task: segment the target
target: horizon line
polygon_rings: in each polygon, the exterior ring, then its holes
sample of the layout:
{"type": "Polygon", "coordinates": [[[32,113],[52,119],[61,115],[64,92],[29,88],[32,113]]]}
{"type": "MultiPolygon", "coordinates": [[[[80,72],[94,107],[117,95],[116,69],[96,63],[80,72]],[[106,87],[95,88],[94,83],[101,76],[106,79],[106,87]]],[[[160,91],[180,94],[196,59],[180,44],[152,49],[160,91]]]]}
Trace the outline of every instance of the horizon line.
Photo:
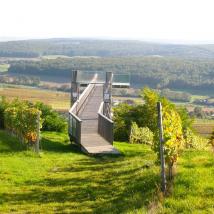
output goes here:
{"type": "Polygon", "coordinates": [[[44,36],[38,37],[34,36],[30,37],[20,36],[21,37],[2,36],[4,37],[0,37],[0,42],[20,41],[32,40],[36,40],[61,39],[88,40],[101,40],[106,41],[104,40],[115,41],[137,41],[151,43],[165,44],[180,45],[210,45],[214,44],[214,40],[186,40],[172,39],[168,39],[148,38],[141,38],[119,37],[99,36],[53,36],[44,36]]]}

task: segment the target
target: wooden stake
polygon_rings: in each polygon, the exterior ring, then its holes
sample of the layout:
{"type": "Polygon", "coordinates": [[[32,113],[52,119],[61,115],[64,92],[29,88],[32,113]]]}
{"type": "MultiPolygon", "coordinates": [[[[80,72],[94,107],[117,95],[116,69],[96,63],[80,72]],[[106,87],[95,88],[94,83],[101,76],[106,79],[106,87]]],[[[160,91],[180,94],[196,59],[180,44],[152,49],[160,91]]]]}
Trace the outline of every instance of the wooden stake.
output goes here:
{"type": "Polygon", "coordinates": [[[157,103],[158,115],[158,123],[159,129],[160,145],[160,153],[161,169],[161,189],[164,194],[165,194],[166,190],[166,182],[165,167],[164,150],[164,145],[163,147],[164,140],[163,135],[163,131],[162,114],[162,107],[161,102],[159,102],[157,103]]]}
{"type": "Polygon", "coordinates": [[[37,119],[37,139],[35,145],[35,149],[36,153],[39,153],[39,148],[40,134],[40,112],[38,112],[37,119]]]}

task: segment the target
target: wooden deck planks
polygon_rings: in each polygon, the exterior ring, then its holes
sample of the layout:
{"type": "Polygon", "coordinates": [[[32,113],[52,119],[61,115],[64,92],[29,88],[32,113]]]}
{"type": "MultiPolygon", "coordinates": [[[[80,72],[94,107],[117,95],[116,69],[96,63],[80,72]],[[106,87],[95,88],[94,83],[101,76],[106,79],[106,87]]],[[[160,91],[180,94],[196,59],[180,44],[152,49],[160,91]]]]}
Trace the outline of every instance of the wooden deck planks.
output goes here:
{"type": "Polygon", "coordinates": [[[82,125],[81,142],[82,150],[89,154],[119,154],[119,151],[116,149],[108,142],[102,137],[98,134],[98,112],[97,114],[100,105],[103,99],[103,86],[101,85],[96,85],[93,94],[89,100],[88,101],[84,109],[79,116],[80,117],[82,121],[82,125]]]}

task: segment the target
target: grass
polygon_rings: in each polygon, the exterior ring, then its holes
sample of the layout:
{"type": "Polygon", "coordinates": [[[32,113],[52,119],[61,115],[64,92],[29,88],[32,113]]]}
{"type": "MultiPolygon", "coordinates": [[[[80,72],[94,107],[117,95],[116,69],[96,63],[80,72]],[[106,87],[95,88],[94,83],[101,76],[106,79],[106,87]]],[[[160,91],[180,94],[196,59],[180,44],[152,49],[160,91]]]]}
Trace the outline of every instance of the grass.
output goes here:
{"type": "Polygon", "coordinates": [[[46,104],[51,105],[54,109],[61,110],[67,110],[69,109],[70,101],[69,93],[58,92],[54,91],[43,90],[26,87],[3,87],[1,88],[0,89],[0,96],[5,96],[10,100],[18,97],[19,99],[24,100],[28,100],[33,102],[40,101],[46,104]]]}
{"type": "Polygon", "coordinates": [[[30,151],[26,151],[24,147],[19,144],[15,138],[11,137],[4,131],[0,131],[0,162],[1,166],[0,177],[0,213],[103,213],[128,213],[132,214],[137,213],[167,213],[171,214],[176,213],[214,213],[214,154],[210,151],[202,151],[188,150],[182,153],[181,157],[178,162],[172,190],[170,195],[164,199],[160,197],[158,193],[159,175],[159,167],[155,165],[155,155],[148,146],[115,142],[115,146],[121,151],[122,155],[115,156],[90,157],[81,153],[77,147],[68,144],[67,134],[63,133],[43,132],[41,145],[42,151],[40,157],[30,151]],[[157,203],[157,195],[161,200],[157,203]]]}
{"type": "Polygon", "coordinates": [[[119,156],[90,157],[83,154],[74,146],[68,145],[68,139],[66,134],[60,133],[53,133],[47,132],[43,133],[42,148],[42,153],[39,157],[29,151],[25,151],[23,147],[13,138],[9,137],[4,131],[0,131],[0,162],[1,166],[0,177],[0,213],[138,213],[145,213],[153,199],[159,182],[159,168],[154,164],[155,156],[149,147],[141,145],[132,145],[125,143],[115,143],[116,147],[123,153],[119,156]]]}
{"type": "Polygon", "coordinates": [[[6,72],[7,72],[10,66],[9,64],[0,64],[0,73],[3,72],[1,73],[6,72]]]}
{"type": "Polygon", "coordinates": [[[210,214],[214,213],[214,154],[209,151],[191,151],[191,150],[183,153],[177,167],[177,173],[174,182],[174,188],[171,196],[165,199],[163,207],[163,212],[171,214],[176,213],[210,213],[210,214]]]}

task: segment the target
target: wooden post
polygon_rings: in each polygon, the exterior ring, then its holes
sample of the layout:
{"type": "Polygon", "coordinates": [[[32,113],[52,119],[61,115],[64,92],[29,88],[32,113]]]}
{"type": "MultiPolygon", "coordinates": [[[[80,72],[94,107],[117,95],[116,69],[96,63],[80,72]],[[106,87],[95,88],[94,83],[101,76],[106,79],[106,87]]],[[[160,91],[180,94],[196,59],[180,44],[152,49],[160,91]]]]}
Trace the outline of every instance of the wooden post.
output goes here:
{"type": "Polygon", "coordinates": [[[38,112],[37,119],[37,139],[35,145],[35,149],[36,153],[39,153],[39,149],[40,135],[40,112],[38,112]]]}
{"type": "Polygon", "coordinates": [[[111,102],[112,96],[111,98],[112,94],[112,82],[113,76],[112,72],[106,72],[106,79],[103,90],[103,101],[104,99],[103,113],[105,116],[111,119],[111,102]]]}
{"type": "Polygon", "coordinates": [[[163,135],[163,131],[162,114],[162,107],[161,102],[159,102],[157,103],[158,115],[158,123],[159,129],[160,145],[160,153],[161,169],[161,189],[164,194],[165,194],[166,190],[166,182],[165,167],[164,150],[164,145],[163,147],[164,140],[163,135]]]}
{"type": "Polygon", "coordinates": [[[77,70],[73,70],[71,74],[71,97],[70,95],[71,99],[70,101],[70,105],[71,107],[74,103],[75,102],[77,101],[79,94],[79,88],[77,82],[77,70]]]}

